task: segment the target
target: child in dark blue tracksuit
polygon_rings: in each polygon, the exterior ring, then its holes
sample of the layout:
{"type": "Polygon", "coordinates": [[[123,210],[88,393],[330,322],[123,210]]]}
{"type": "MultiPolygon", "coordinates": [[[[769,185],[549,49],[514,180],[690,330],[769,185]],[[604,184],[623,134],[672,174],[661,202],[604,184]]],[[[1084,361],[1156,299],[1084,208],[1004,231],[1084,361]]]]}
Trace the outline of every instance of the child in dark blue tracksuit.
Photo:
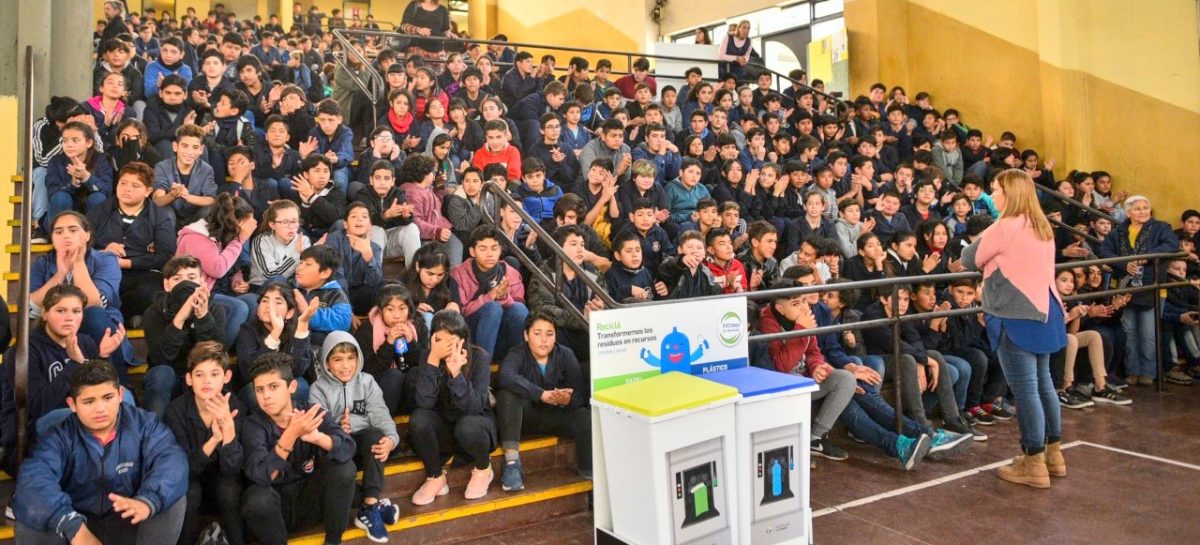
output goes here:
{"type": "MultiPolygon", "coordinates": [[[[656,222],[656,215],[658,211],[651,200],[643,198],[639,198],[631,202],[631,208],[627,211],[629,221],[619,228],[614,238],[622,236],[626,232],[632,233],[637,237],[642,249],[642,263],[649,271],[656,271],[664,258],[673,255],[676,249],[669,234],[663,227],[656,222]]],[[[614,243],[614,255],[617,250],[614,243]]]]}
{"type": "Polygon", "coordinates": [[[309,137],[316,140],[317,148],[313,153],[329,156],[330,154],[335,155],[337,160],[333,161],[332,174],[332,180],[339,189],[345,194],[349,194],[350,166],[355,158],[353,145],[354,141],[353,130],[342,124],[342,114],[337,102],[332,99],[327,99],[318,104],[316,119],[317,125],[310,130],[309,137]]]}
{"type": "Polygon", "coordinates": [[[121,390],[114,367],[104,360],[91,360],[79,367],[71,378],[68,403],[79,408],[77,414],[55,425],[43,435],[21,467],[12,507],[17,520],[16,541],[22,543],[68,543],[90,535],[105,543],[175,543],[183,521],[188,470],[187,458],[168,427],[153,414],[121,402],[121,390]],[[144,516],[134,526],[129,516],[144,516]]]}
{"type": "Polygon", "coordinates": [[[655,278],[650,268],[644,265],[644,248],[637,234],[630,229],[626,229],[616,236],[612,245],[615,262],[604,275],[605,288],[611,297],[619,302],[632,299],[643,301],[655,298],[655,278]]]}
{"type": "Polygon", "coordinates": [[[571,349],[556,343],[556,325],[549,314],[539,311],[530,315],[525,324],[526,343],[518,349],[511,350],[500,364],[499,387],[496,394],[499,432],[505,459],[502,487],[505,492],[524,489],[523,472],[519,457],[519,442],[523,432],[548,433],[574,439],[578,466],[582,476],[590,477],[592,468],[591,429],[590,411],[587,406],[588,390],[585,376],[571,349]]]}

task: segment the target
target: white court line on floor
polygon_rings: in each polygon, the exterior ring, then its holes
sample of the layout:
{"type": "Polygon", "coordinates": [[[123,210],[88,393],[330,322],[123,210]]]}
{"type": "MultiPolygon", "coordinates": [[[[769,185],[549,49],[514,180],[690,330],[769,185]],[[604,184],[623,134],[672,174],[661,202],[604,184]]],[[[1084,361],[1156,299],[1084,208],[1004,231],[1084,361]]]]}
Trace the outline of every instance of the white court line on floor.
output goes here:
{"type": "MultiPolygon", "coordinates": [[[[851,508],[869,504],[885,499],[898,496],[975,475],[1001,467],[1010,463],[1012,459],[1006,459],[928,481],[848,502],[831,507],[824,508],[813,512],[813,518],[831,514],[851,508]]],[[[1078,446],[1087,446],[1118,453],[1168,464],[1192,470],[1200,471],[1200,466],[1170,459],[1085,441],[1078,440],[1062,445],[1064,450],[1078,446]]]]}
{"type": "Polygon", "coordinates": [[[1146,454],[1138,452],[1109,446],[1085,441],[1076,441],[1076,443],[1113,452],[1119,453],[1177,466],[1193,470],[1200,471],[1200,465],[1191,464],[1175,460],[1146,454]]]}
{"type": "MultiPolygon", "coordinates": [[[[885,499],[906,494],[972,476],[1007,465],[1012,462],[1010,458],[928,481],[881,493],[871,496],[814,511],[812,516],[815,518],[839,512],[843,510],[876,502],[885,499]]],[[[1081,441],[1074,441],[1061,446],[1065,450],[1085,443],[1081,441]]]]}

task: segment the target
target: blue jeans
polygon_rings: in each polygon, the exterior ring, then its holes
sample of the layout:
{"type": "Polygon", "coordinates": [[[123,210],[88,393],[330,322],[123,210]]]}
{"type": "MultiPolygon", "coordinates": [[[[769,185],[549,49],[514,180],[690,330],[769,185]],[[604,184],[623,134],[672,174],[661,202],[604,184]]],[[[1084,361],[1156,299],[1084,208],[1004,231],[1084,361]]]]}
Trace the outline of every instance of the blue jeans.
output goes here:
{"type": "MultiPolygon", "coordinates": [[[[41,223],[48,228],[48,223],[54,219],[58,214],[65,211],[74,209],[75,205],[74,200],[74,195],[66,191],[57,191],[49,196],[45,219],[41,223]]],[[[85,197],[86,206],[85,211],[100,207],[108,198],[103,192],[92,192],[85,197]]]]}
{"type": "Polygon", "coordinates": [[[340,167],[333,170],[331,178],[332,183],[342,191],[344,195],[348,195],[348,188],[350,177],[350,171],[349,167],[340,167]]]}
{"type": "Polygon", "coordinates": [[[32,170],[31,180],[32,184],[31,195],[32,218],[38,220],[46,216],[49,198],[46,186],[47,168],[38,166],[32,170]]]}
{"type": "Polygon", "coordinates": [[[1035,354],[1022,350],[1005,335],[1001,340],[997,354],[1007,382],[1013,393],[1016,407],[1021,446],[1026,453],[1040,453],[1048,441],[1058,441],[1061,437],[1061,411],[1059,402],[1049,371],[1050,354],[1035,354]]]}
{"type": "Polygon", "coordinates": [[[860,360],[863,365],[865,365],[875,371],[880,375],[881,379],[885,377],[885,370],[886,366],[883,357],[878,355],[866,355],[862,356],[853,356],[860,360]]]}
{"type": "MultiPolygon", "coordinates": [[[[885,367],[883,358],[879,356],[871,355],[860,356],[856,355],[847,355],[847,358],[853,363],[860,366],[865,366],[877,372],[881,378],[884,377],[885,367]]],[[[879,386],[868,384],[862,381],[858,381],[857,384],[865,390],[872,391],[878,393],[879,386]]],[[[843,368],[843,366],[836,366],[839,368],[843,368]]]]}
{"type": "Polygon", "coordinates": [[[224,308],[226,317],[224,339],[224,343],[227,348],[233,346],[238,332],[242,324],[249,318],[252,309],[243,301],[235,297],[219,293],[212,293],[211,298],[212,302],[224,308]]]}
{"type": "MultiPolygon", "coordinates": [[[[71,416],[74,412],[69,408],[57,408],[49,411],[41,416],[37,421],[35,425],[35,429],[38,437],[42,437],[52,428],[59,423],[71,416]]],[[[123,390],[123,398],[122,402],[130,406],[136,406],[135,400],[131,390],[127,388],[123,390]]]]}
{"type": "Polygon", "coordinates": [[[965,403],[968,387],[972,379],[974,370],[972,365],[965,359],[942,352],[943,356],[947,363],[951,376],[950,378],[954,387],[954,396],[960,410],[965,409],[965,403]]]}
{"type": "MultiPolygon", "coordinates": [[[[94,306],[84,309],[83,322],[79,330],[88,335],[99,344],[105,336],[106,330],[115,333],[122,323],[120,310],[94,306]]],[[[130,387],[127,371],[127,367],[134,365],[132,347],[127,337],[107,359],[116,369],[124,386],[130,387]]]]}
{"type": "Polygon", "coordinates": [[[173,398],[182,392],[185,381],[170,365],[156,365],[147,370],[144,379],[144,389],[143,408],[156,414],[161,417],[169,403],[173,398]]]}
{"type": "MultiPolygon", "coordinates": [[[[984,393],[984,386],[989,376],[989,358],[985,352],[976,348],[967,347],[959,350],[952,356],[966,361],[970,367],[970,372],[964,407],[974,407],[981,404],[984,393]]],[[[943,353],[949,362],[951,354],[943,353]]]]}
{"type": "Polygon", "coordinates": [[[1139,308],[1130,306],[1124,309],[1121,320],[1126,339],[1125,349],[1126,357],[1126,375],[1144,376],[1154,378],[1157,374],[1157,363],[1156,356],[1157,344],[1155,336],[1154,308],[1139,308]]]}
{"type": "Polygon", "coordinates": [[[476,345],[485,350],[492,357],[492,361],[501,361],[509,349],[520,345],[523,340],[524,322],[529,313],[527,307],[521,303],[514,303],[505,309],[499,302],[492,301],[485,304],[478,310],[466,318],[471,329],[476,345]]]}
{"type": "MultiPolygon", "coordinates": [[[[845,425],[850,432],[860,439],[882,450],[891,457],[897,457],[895,425],[895,409],[874,391],[867,391],[863,394],[855,394],[838,419],[845,425]]],[[[915,438],[922,434],[933,435],[933,430],[924,427],[904,416],[902,422],[904,436],[915,438]]]]}
{"type": "Polygon", "coordinates": [[[1113,354],[1106,363],[1109,378],[1117,375],[1117,370],[1124,367],[1126,352],[1126,337],[1123,329],[1114,324],[1104,323],[1099,324],[1094,324],[1088,329],[1096,331],[1100,334],[1104,342],[1105,350],[1106,355],[1113,354]]]}

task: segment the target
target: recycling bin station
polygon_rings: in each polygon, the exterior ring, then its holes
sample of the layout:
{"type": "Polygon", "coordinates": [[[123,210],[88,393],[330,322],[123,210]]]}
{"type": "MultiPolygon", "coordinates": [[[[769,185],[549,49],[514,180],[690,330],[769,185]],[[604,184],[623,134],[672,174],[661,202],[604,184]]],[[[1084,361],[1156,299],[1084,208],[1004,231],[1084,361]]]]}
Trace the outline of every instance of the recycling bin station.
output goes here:
{"type": "Polygon", "coordinates": [[[603,435],[603,453],[607,469],[607,489],[610,495],[612,526],[616,537],[632,545],[732,545],[739,542],[737,489],[739,475],[735,470],[735,404],[740,396],[736,388],[682,373],[672,372],[595,392],[592,403],[598,408],[603,435]]]}
{"type": "Polygon", "coordinates": [[[747,545],[811,544],[811,509],[809,504],[810,464],[809,444],[811,408],[811,393],[818,389],[817,383],[810,378],[750,367],[699,375],[704,379],[734,388],[742,395],[735,405],[736,420],[734,446],[737,488],[736,503],[738,516],[736,542],[747,545]]]}

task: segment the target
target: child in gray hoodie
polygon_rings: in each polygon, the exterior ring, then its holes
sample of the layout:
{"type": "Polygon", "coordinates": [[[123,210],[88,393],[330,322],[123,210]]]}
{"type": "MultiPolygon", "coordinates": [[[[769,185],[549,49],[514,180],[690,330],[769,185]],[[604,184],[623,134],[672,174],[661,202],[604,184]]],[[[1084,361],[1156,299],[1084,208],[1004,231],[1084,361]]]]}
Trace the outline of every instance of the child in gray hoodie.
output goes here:
{"type": "Polygon", "coordinates": [[[310,403],[319,405],[337,420],[343,429],[354,438],[357,446],[356,462],[363,473],[362,490],[363,502],[356,515],[355,525],[368,532],[371,540],[378,542],[387,542],[387,530],[385,524],[395,524],[399,510],[388,500],[379,498],[384,482],[384,464],[399,441],[397,430],[383,397],[382,391],[371,375],[362,372],[364,360],[359,344],[349,332],[333,331],[326,336],[321,348],[316,381],[310,389],[310,403]]]}

